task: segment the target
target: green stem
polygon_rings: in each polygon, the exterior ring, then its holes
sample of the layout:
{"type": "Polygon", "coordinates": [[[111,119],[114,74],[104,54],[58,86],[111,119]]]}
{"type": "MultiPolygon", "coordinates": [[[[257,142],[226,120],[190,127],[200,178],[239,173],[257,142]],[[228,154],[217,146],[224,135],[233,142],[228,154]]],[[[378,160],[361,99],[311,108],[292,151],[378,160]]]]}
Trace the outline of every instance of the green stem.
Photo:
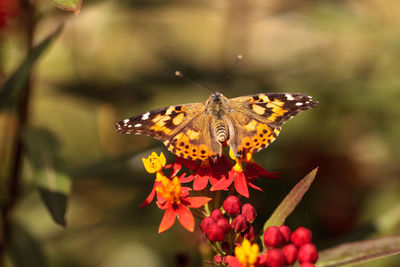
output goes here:
{"type": "MultiPolygon", "coordinates": [[[[8,238],[8,234],[12,226],[10,222],[10,215],[19,197],[20,185],[20,180],[22,168],[23,150],[23,146],[21,138],[23,129],[24,129],[28,121],[29,101],[32,89],[32,85],[31,76],[32,70],[29,70],[29,74],[26,85],[17,101],[17,111],[16,109],[17,123],[15,133],[14,142],[12,146],[12,156],[13,154],[12,164],[10,172],[10,177],[7,186],[7,197],[5,203],[1,208],[0,223],[0,267],[6,266],[5,265],[4,253],[7,248],[6,242],[8,238]]],[[[28,1],[21,1],[23,9],[23,17],[25,20],[27,54],[29,54],[33,47],[33,41],[35,29],[34,6],[28,1]]]]}

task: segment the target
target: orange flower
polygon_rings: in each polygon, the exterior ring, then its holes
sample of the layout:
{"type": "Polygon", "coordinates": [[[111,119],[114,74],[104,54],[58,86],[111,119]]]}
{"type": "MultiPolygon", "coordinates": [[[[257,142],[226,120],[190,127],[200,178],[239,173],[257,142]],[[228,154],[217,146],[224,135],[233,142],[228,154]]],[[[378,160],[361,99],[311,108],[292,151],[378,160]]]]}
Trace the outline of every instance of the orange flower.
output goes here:
{"type": "Polygon", "coordinates": [[[158,199],[157,204],[159,208],[165,210],[165,212],[159,227],[158,232],[160,233],[168,230],[175,222],[177,216],[178,220],[188,231],[193,232],[194,230],[194,218],[188,207],[193,208],[197,208],[201,207],[211,200],[211,198],[205,197],[189,197],[189,188],[185,187],[182,187],[178,177],[174,177],[172,180],[166,179],[162,179],[160,183],[156,186],[156,190],[158,194],[158,199]]]}

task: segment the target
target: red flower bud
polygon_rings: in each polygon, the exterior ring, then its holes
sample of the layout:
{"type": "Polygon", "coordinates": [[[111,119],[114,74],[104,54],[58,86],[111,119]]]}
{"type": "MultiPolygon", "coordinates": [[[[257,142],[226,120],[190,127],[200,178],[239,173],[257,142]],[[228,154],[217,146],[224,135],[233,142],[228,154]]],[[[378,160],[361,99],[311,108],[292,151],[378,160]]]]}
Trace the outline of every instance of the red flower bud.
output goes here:
{"type": "Polygon", "coordinates": [[[246,231],[248,227],[248,223],[246,219],[243,215],[238,215],[237,217],[233,219],[232,224],[232,225],[236,232],[242,232],[246,231]]]}
{"type": "Polygon", "coordinates": [[[269,267],[281,267],[285,265],[285,257],[282,251],[279,249],[273,248],[275,249],[272,249],[267,252],[266,265],[269,267]]]}
{"type": "Polygon", "coordinates": [[[311,263],[305,262],[307,263],[303,263],[299,266],[302,267],[315,267],[315,265],[311,263]]]}
{"type": "Polygon", "coordinates": [[[230,224],[228,219],[226,218],[222,218],[218,220],[217,223],[224,231],[225,234],[229,232],[232,228],[232,225],[230,224]]]}
{"type": "Polygon", "coordinates": [[[288,244],[282,248],[282,251],[284,255],[286,260],[286,264],[290,265],[292,264],[296,261],[298,253],[298,251],[297,247],[292,244],[288,244]]]}
{"type": "Polygon", "coordinates": [[[294,231],[291,237],[291,239],[292,243],[298,247],[308,243],[311,243],[312,239],[312,234],[310,230],[304,227],[300,227],[295,231],[294,231]]]}
{"type": "Polygon", "coordinates": [[[241,209],[241,214],[246,217],[246,218],[249,223],[252,223],[255,219],[257,215],[255,208],[251,205],[251,204],[247,203],[243,205],[241,209]]]}
{"type": "Polygon", "coordinates": [[[270,226],[265,230],[263,238],[265,246],[268,247],[278,247],[282,244],[283,238],[282,234],[281,233],[278,228],[279,227],[274,226],[270,226]]]}
{"type": "Polygon", "coordinates": [[[282,235],[285,243],[289,243],[290,241],[292,232],[291,232],[290,228],[285,225],[280,225],[278,228],[282,235]]]}
{"type": "Polygon", "coordinates": [[[242,204],[239,198],[235,196],[228,196],[223,203],[223,207],[227,214],[233,217],[239,214],[240,213],[242,204]]]}
{"type": "Polygon", "coordinates": [[[213,262],[218,265],[222,264],[224,261],[224,256],[220,255],[221,254],[216,254],[213,258],[213,262]]]}
{"type": "Polygon", "coordinates": [[[205,233],[208,239],[212,242],[222,241],[225,239],[225,235],[224,230],[220,226],[215,223],[213,224],[212,224],[206,229],[205,233]]]}
{"type": "Polygon", "coordinates": [[[245,232],[244,237],[245,238],[251,242],[255,240],[256,236],[255,235],[255,231],[253,226],[250,226],[248,230],[245,232]]]}
{"type": "Polygon", "coordinates": [[[215,221],[210,217],[205,217],[201,222],[200,227],[202,232],[205,233],[205,232],[210,225],[215,223],[215,221]]]}
{"type": "Polygon", "coordinates": [[[219,219],[224,218],[224,216],[220,209],[216,209],[212,211],[209,217],[211,217],[214,221],[218,221],[219,219]]]}
{"type": "Polygon", "coordinates": [[[298,254],[297,258],[300,263],[315,263],[318,259],[318,253],[316,248],[314,244],[309,243],[301,246],[298,252],[298,254]]]}
{"type": "Polygon", "coordinates": [[[267,252],[266,252],[264,253],[263,253],[258,256],[258,260],[256,266],[268,266],[266,265],[267,257],[267,252]]]}

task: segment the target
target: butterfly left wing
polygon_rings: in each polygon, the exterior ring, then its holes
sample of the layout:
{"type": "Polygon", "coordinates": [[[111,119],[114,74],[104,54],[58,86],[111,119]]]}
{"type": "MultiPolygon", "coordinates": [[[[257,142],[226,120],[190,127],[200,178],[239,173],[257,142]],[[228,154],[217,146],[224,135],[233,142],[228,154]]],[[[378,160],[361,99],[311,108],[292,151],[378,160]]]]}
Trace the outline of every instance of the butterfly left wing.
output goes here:
{"type": "Polygon", "coordinates": [[[261,94],[239,97],[230,99],[230,104],[232,109],[229,118],[232,122],[230,133],[231,137],[228,144],[236,155],[240,156],[245,152],[254,153],[264,148],[274,141],[279,133],[282,124],[300,112],[317,106],[317,102],[313,101],[311,97],[300,93],[270,93],[268,94],[261,94]]]}
{"type": "Polygon", "coordinates": [[[211,130],[212,121],[212,117],[205,113],[205,105],[200,103],[188,104],[167,107],[151,111],[116,123],[117,132],[129,134],[145,134],[163,141],[163,142],[170,151],[178,156],[192,160],[198,159],[203,160],[214,157],[221,154],[222,148],[221,144],[217,141],[211,130]]]}

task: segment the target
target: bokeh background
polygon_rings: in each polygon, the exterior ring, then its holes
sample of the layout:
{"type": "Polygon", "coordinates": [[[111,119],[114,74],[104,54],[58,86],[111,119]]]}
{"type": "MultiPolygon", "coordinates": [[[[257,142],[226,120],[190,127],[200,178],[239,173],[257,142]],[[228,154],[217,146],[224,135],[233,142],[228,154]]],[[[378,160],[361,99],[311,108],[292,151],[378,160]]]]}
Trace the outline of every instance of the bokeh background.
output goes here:
{"type": "MultiPolygon", "coordinates": [[[[165,151],[170,162],[173,158],[159,142],[146,136],[127,136],[115,133],[114,123],[138,113],[169,105],[205,101],[209,93],[173,75],[179,69],[188,77],[230,97],[266,92],[302,92],[312,96],[320,103],[319,107],[302,113],[285,124],[279,138],[265,150],[256,154],[256,161],[271,171],[282,171],[281,181],[258,181],[264,192],[251,191],[251,201],[259,212],[256,224],[259,228],[291,188],[314,167],[319,166],[318,177],[301,203],[286,223],[292,227],[305,226],[313,229],[314,241],[321,250],[340,243],[399,233],[400,229],[400,13],[400,2],[395,0],[332,1],[292,0],[277,1],[247,0],[218,1],[144,0],[84,1],[81,12],[78,16],[58,10],[48,2],[36,2],[38,22],[34,39],[36,44],[57,27],[61,22],[65,22],[61,35],[45,53],[36,66],[33,78],[33,93],[30,100],[29,126],[45,128],[57,135],[66,171],[73,182],[68,202],[67,227],[63,228],[53,222],[32,182],[32,173],[29,163],[24,164],[22,193],[12,216],[24,231],[23,237],[48,266],[105,267],[141,266],[146,267],[176,266],[177,259],[189,258],[189,266],[203,266],[201,255],[207,252],[206,246],[194,240],[200,233],[190,234],[177,224],[171,230],[159,235],[157,229],[163,213],[153,204],[140,210],[140,205],[152,188],[154,176],[145,173],[140,160],[152,151],[165,151]],[[237,54],[242,54],[244,58],[227,81],[222,81],[230,73],[237,54]]],[[[14,71],[25,55],[25,39],[18,21],[12,22],[0,32],[1,80],[14,71]]],[[[10,114],[1,112],[2,152],[0,158],[1,174],[6,178],[10,156],[7,148],[10,114]]],[[[400,266],[399,256],[375,261],[361,266],[400,266]]]]}

